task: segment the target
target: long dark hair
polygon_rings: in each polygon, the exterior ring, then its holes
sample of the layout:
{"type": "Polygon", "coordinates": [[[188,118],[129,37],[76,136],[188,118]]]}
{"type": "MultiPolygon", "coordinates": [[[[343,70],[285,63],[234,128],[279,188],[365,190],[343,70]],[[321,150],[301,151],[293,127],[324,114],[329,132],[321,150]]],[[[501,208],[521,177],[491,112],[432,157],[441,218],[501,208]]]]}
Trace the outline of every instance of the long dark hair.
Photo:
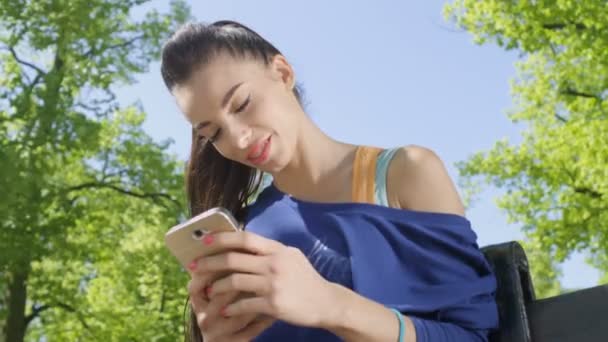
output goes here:
{"type": "MultiPolygon", "coordinates": [[[[221,53],[226,53],[235,58],[256,59],[268,66],[272,58],[281,52],[258,34],[246,26],[234,21],[222,20],[211,24],[191,23],[182,26],[165,44],[162,50],[161,73],[165,84],[170,92],[177,85],[187,82],[195,71],[207,64],[221,53]]],[[[257,170],[223,157],[212,144],[207,143],[199,138],[197,133],[193,128],[191,150],[186,171],[186,189],[191,217],[213,207],[221,206],[231,211],[239,221],[245,218],[248,199],[257,192],[261,181],[261,176],[257,170]]],[[[186,330],[185,340],[191,342],[199,342],[203,341],[194,313],[190,305],[186,304],[190,312],[186,330]]],[[[300,86],[296,85],[293,91],[296,98],[302,105],[302,94],[300,86]]]]}

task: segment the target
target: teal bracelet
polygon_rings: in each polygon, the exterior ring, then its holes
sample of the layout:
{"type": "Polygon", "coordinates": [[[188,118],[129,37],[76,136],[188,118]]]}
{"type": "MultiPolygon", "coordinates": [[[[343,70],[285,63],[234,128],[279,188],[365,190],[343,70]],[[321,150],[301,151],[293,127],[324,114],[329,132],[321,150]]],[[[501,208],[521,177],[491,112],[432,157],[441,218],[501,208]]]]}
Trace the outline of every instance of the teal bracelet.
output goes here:
{"type": "Polygon", "coordinates": [[[399,331],[398,342],[404,342],[405,336],[405,324],[403,318],[403,316],[400,311],[391,308],[391,311],[393,311],[397,317],[399,321],[399,331]]]}

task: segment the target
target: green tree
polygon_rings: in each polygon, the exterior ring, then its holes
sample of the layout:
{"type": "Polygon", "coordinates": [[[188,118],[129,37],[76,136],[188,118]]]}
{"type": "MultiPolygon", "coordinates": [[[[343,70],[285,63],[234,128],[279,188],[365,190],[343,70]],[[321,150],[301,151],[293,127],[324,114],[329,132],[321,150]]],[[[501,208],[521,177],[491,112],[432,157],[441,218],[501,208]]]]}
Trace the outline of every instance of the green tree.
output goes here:
{"type": "Polygon", "coordinates": [[[172,1],[169,13],[163,14],[151,9],[140,22],[131,19],[130,11],[148,1],[142,0],[0,0],[0,227],[0,341],[37,340],[43,336],[50,341],[175,340],[180,334],[180,311],[183,305],[185,277],[162,245],[164,230],[184,217],[183,164],[166,152],[170,142],[155,142],[140,128],[146,114],[136,105],[120,109],[111,87],[132,83],[135,75],[146,71],[149,64],[158,58],[162,42],[175,27],[189,18],[189,8],[181,1],[172,1]]]}
{"type": "Polygon", "coordinates": [[[514,145],[505,140],[498,141],[490,151],[476,153],[458,166],[464,180],[470,184],[490,183],[506,191],[497,204],[507,212],[510,221],[521,223],[528,239],[527,246],[532,257],[532,263],[538,262],[541,267],[534,267],[534,275],[540,297],[562,291],[557,283],[559,271],[553,268],[575,251],[585,252],[593,266],[608,274],[608,192],[608,70],[608,4],[604,0],[586,1],[562,0],[545,1],[457,0],[445,6],[446,15],[460,27],[470,32],[478,44],[493,42],[506,49],[519,51],[521,58],[517,65],[518,75],[511,85],[515,103],[509,114],[511,121],[525,123],[526,127],[520,144],[514,145]]]}

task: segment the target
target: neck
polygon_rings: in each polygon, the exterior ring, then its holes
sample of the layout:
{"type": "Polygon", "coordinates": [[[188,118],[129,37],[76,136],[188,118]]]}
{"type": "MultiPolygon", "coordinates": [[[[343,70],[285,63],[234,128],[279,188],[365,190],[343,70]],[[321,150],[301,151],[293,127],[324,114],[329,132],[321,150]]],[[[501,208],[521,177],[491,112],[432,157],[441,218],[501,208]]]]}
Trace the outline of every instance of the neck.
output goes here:
{"type": "Polygon", "coordinates": [[[305,116],[299,130],[294,155],[290,163],[279,172],[273,175],[274,183],[280,190],[293,196],[305,199],[316,199],[333,196],[345,192],[345,187],[350,184],[352,166],[356,146],[337,141],[329,137],[314,124],[309,117],[305,116]]]}

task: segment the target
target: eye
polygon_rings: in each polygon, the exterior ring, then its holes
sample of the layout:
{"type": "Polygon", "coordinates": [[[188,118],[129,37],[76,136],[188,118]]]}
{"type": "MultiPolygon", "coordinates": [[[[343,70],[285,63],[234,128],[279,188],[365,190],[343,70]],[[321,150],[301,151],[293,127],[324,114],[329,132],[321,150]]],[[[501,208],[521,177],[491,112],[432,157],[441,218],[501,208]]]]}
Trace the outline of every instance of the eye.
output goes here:
{"type": "Polygon", "coordinates": [[[206,140],[210,143],[214,143],[219,137],[221,131],[219,128],[211,137],[206,140]]]}
{"type": "Polygon", "coordinates": [[[217,140],[220,134],[221,130],[219,129],[210,137],[206,137],[205,135],[201,134],[199,134],[198,138],[205,143],[212,143],[217,140]]]}
{"type": "Polygon", "coordinates": [[[251,98],[251,97],[250,93],[247,98],[244,102],[235,112],[235,113],[239,113],[245,110],[250,102],[251,98]]]}

